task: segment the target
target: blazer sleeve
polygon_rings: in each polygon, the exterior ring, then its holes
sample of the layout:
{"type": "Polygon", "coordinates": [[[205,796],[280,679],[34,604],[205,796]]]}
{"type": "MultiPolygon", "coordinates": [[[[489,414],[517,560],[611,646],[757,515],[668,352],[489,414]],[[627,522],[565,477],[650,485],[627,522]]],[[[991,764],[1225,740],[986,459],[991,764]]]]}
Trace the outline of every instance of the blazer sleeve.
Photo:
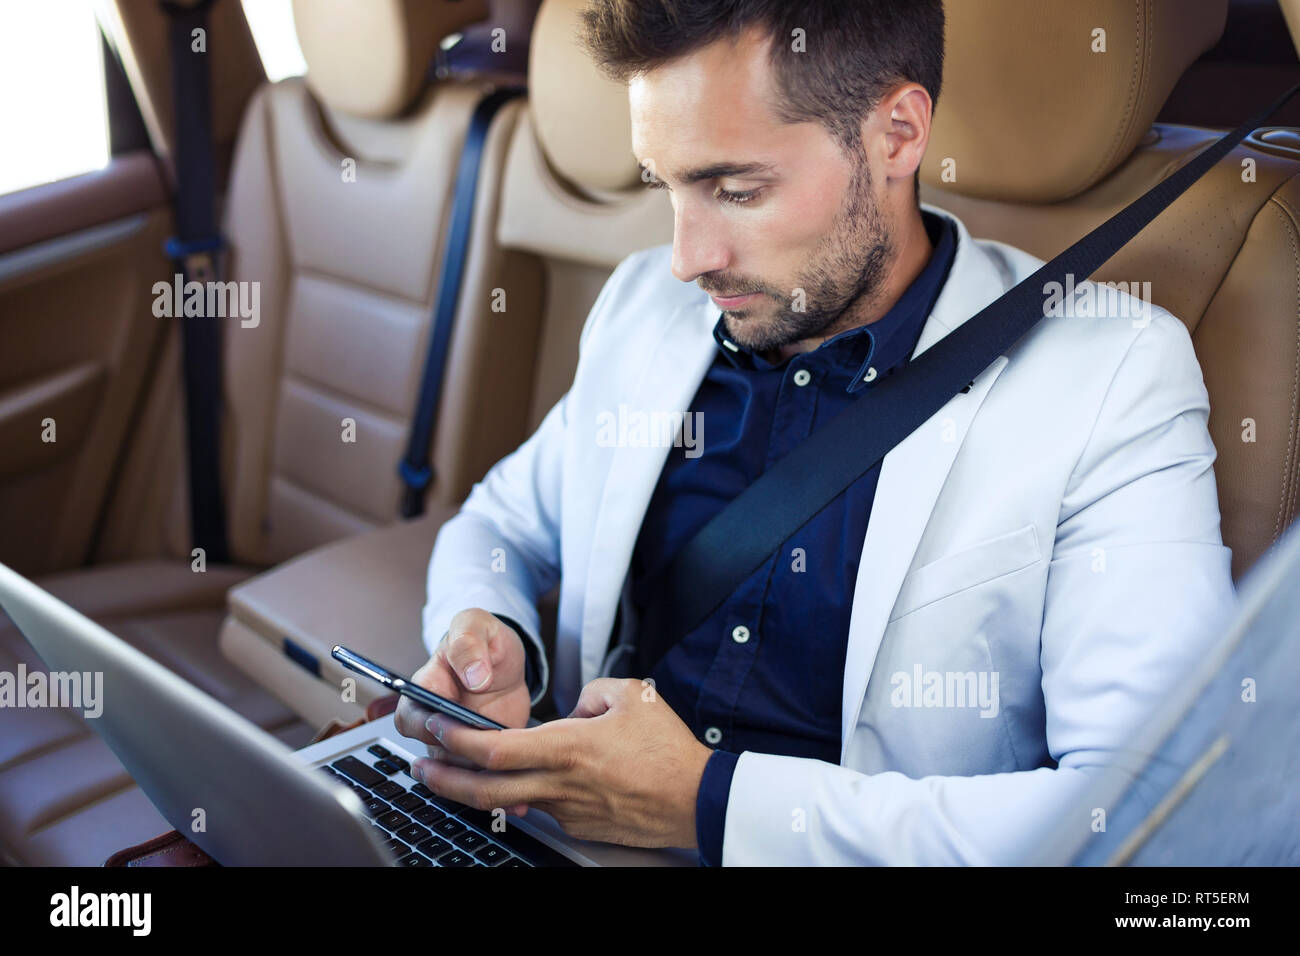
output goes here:
{"type": "Polygon", "coordinates": [[[930,776],[915,780],[895,771],[867,774],[820,761],[744,752],[732,778],[725,824],[722,864],[1007,864],[1019,862],[1052,827],[1090,827],[1092,811],[1080,799],[1098,768],[1133,757],[1125,749],[1131,738],[1216,641],[1236,607],[1228,549],[1222,545],[1213,463],[1217,455],[1207,429],[1209,401],[1189,335],[1179,319],[1156,309],[1149,324],[1135,335],[1110,382],[1063,495],[1048,579],[1039,647],[1048,745],[1055,766],[977,776],[930,776]]]}
{"type": "Polygon", "coordinates": [[[560,545],[565,447],[568,439],[570,396],[587,374],[583,359],[586,343],[619,299],[618,289],[643,254],[636,254],[622,261],[602,288],[581,333],[578,364],[573,387],[548,412],[538,429],[518,449],[497,463],[473,489],[459,512],[441,527],[435,541],[427,576],[427,600],[422,613],[423,642],[431,654],[455,614],[464,609],[478,607],[518,623],[536,651],[540,677],[530,696],[534,705],[544,697],[549,683],[549,667],[541,640],[537,599],[557,584],[562,570],[560,545]]]}

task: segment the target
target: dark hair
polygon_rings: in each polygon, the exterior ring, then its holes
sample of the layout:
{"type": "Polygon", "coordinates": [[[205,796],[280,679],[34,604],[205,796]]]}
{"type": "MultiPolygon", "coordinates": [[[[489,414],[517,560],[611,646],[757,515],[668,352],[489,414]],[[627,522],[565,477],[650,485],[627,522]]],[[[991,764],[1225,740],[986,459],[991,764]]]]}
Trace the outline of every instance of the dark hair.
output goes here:
{"type": "Polygon", "coordinates": [[[945,21],[942,0],[593,0],[583,13],[584,43],[605,74],[623,81],[722,38],[733,38],[752,26],[764,29],[770,40],[770,58],[777,79],[778,113],[786,122],[818,121],[827,128],[847,152],[859,145],[861,120],[899,83],[911,81],[923,86],[937,105],[942,80],[945,21]],[[806,52],[795,51],[796,30],[803,30],[806,52]]]}

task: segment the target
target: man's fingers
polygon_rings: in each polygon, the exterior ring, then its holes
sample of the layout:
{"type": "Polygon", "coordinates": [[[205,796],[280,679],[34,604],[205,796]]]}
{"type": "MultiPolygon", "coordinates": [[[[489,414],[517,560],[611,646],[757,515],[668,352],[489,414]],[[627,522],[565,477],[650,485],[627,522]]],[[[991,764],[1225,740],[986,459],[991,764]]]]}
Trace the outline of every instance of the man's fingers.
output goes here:
{"type": "Polygon", "coordinates": [[[469,769],[482,769],[467,758],[450,753],[437,744],[430,743],[426,746],[429,758],[469,769]]]}
{"type": "Polygon", "coordinates": [[[640,682],[632,680],[609,678],[596,678],[583,687],[576,705],[569,716],[573,718],[586,718],[599,716],[614,707],[629,691],[629,686],[633,684],[640,686],[640,682]]]}
{"type": "Polygon", "coordinates": [[[398,733],[406,737],[422,741],[426,743],[434,743],[432,734],[426,730],[425,723],[430,714],[428,710],[419,706],[409,698],[402,696],[399,701],[394,716],[394,723],[398,733]]]}
{"type": "Polygon", "coordinates": [[[434,737],[437,743],[451,753],[466,758],[478,766],[495,771],[511,771],[533,769],[558,770],[570,765],[576,743],[568,729],[553,722],[530,728],[515,728],[504,730],[480,730],[440,715],[433,715],[434,737]]]}
{"type": "Polygon", "coordinates": [[[413,770],[426,786],[438,794],[475,808],[490,811],[497,808],[512,808],[532,802],[554,799],[560,795],[552,773],[545,771],[524,771],[513,773],[503,773],[469,770],[422,757],[411,766],[413,770]]]}

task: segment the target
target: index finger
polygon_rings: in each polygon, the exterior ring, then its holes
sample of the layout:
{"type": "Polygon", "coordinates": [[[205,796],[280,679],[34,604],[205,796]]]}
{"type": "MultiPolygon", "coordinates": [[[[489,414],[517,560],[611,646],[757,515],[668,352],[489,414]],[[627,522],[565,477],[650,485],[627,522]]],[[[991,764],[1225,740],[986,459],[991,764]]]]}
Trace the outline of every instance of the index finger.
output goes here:
{"type": "Polygon", "coordinates": [[[484,730],[474,728],[440,714],[434,714],[435,737],[445,750],[467,758],[485,769],[497,771],[532,769],[556,770],[567,767],[574,744],[568,728],[558,726],[566,721],[555,721],[530,728],[513,728],[502,730],[484,730]]]}

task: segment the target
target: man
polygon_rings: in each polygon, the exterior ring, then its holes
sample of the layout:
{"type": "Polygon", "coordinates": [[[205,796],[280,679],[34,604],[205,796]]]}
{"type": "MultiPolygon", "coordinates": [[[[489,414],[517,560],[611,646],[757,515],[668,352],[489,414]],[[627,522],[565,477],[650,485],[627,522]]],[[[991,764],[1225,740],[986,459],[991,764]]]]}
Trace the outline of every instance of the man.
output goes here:
{"type": "Polygon", "coordinates": [[[799,442],[1042,264],[1007,245],[974,241],[956,218],[918,204],[916,182],[942,77],[943,19],[941,0],[730,0],[594,0],[586,15],[588,48],[610,74],[628,80],[635,156],[675,210],[673,246],[632,255],[615,270],[589,315],[573,385],[527,442],[492,470],[438,537],[431,561],[423,635],[433,654],[417,680],[517,730],[478,732],[400,705],[398,726],[431,746],[417,770],[432,790],[482,808],[545,809],[574,836],[637,845],[698,847],[702,864],[987,863],[1014,861],[1101,765],[1121,758],[1126,738],[1194,662],[1233,603],[1228,551],[1221,543],[1206,390],[1186,329],[1154,306],[1138,321],[1106,311],[1106,298],[1038,326],[796,533],[703,622],[674,633],[662,572],[699,528],[799,442]],[[552,673],[538,640],[537,597],[561,583],[552,693],[567,718],[523,730],[552,673]],[[679,448],[613,422],[677,412],[679,448]],[[612,632],[631,652],[620,659],[627,679],[603,677],[612,632]]]}

